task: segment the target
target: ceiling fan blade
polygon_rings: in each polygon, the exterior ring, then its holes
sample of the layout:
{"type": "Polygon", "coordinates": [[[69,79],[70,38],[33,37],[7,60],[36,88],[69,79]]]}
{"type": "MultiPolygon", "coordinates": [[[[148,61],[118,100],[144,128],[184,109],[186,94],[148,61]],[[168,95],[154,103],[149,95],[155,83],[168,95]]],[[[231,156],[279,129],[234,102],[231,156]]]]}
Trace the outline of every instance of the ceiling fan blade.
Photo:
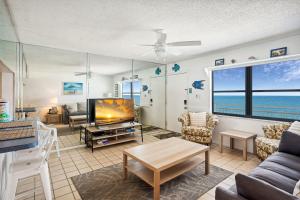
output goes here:
{"type": "Polygon", "coordinates": [[[86,74],[86,72],[74,72],[75,76],[87,75],[86,74]]]}
{"type": "Polygon", "coordinates": [[[144,46],[155,47],[157,45],[147,44],[141,44],[138,46],[144,46]]]}
{"type": "Polygon", "coordinates": [[[201,46],[202,42],[201,44],[201,41],[182,41],[178,42],[175,42],[167,43],[168,46],[201,46]]]}

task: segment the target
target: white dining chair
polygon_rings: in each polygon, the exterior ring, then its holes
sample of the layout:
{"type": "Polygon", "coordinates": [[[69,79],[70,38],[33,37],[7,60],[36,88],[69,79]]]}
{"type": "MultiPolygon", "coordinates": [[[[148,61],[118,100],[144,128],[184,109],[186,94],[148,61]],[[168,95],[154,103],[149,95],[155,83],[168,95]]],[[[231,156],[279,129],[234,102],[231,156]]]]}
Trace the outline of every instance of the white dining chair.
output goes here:
{"type": "MultiPolygon", "coordinates": [[[[37,125],[38,137],[39,138],[38,140],[40,144],[39,146],[43,145],[44,138],[47,134],[51,134],[53,138],[53,143],[55,143],[56,151],[58,157],[60,157],[60,150],[58,142],[57,133],[57,129],[54,127],[49,127],[39,121],[37,121],[37,125]]],[[[39,147],[34,147],[36,148],[32,148],[24,150],[20,150],[16,152],[16,156],[15,156],[17,160],[26,159],[34,159],[35,156],[39,156],[39,153],[36,153],[41,150],[39,147]]]]}
{"type": "Polygon", "coordinates": [[[41,141],[42,145],[39,146],[39,150],[33,152],[37,155],[32,155],[30,159],[18,158],[14,159],[9,168],[8,176],[7,191],[7,195],[6,200],[14,200],[15,197],[18,180],[32,176],[37,175],[41,175],[42,184],[46,200],[52,200],[52,194],[51,185],[48,166],[48,159],[52,148],[54,137],[50,134],[50,130],[46,131],[43,131],[43,133],[40,133],[43,141],[41,141]]]}
{"type": "Polygon", "coordinates": [[[58,141],[57,130],[55,127],[51,127],[47,126],[43,123],[41,121],[37,121],[37,126],[38,130],[41,129],[47,130],[51,130],[51,133],[53,137],[53,141],[55,144],[56,152],[58,157],[60,158],[60,150],[58,141]]]}

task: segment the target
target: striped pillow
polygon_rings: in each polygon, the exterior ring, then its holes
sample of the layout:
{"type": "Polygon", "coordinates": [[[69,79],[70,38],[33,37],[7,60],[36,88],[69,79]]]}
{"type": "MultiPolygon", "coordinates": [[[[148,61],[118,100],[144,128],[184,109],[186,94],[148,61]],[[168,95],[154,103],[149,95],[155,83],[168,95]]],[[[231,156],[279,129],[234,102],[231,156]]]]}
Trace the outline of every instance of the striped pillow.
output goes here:
{"type": "Polygon", "coordinates": [[[206,121],[207,113],[205,112],[195,113],[191,112],[189,113],[190,117],[191,126],[206,126],[206,121]]]}
{"type": "Polygon", "coordinates": [[[293,133],[298,134],[300,135],[300,122],[296,121],[292,123],[288,130],[288,131],[293,133]]]}

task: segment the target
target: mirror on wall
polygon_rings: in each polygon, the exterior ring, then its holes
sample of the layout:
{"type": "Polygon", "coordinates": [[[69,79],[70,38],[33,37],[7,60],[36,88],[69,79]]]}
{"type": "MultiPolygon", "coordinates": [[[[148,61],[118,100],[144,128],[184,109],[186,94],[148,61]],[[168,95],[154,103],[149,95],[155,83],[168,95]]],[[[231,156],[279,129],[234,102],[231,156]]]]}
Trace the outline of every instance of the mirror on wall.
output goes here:
{"type": "Polygon", "coordinates": [[[24,70],[23,77],[23,107],[26,116],[31,118],[36,117],[46,124],[57,127],[60,145],[61,148],[64,148],[80,144],[76,123],[70,123],[72,116],[82,116],[82,123],[86,117],[87,80],[86,73],[86,54],[70,51],[32,45],[23,45],[23,58],[24,62],[23,66],[24,70]]]}
{"type": "Polygon", "coordinates": [[[135,101],[135,105],[139,107],[140,111],[140,120],[144,125],[146,127],[153,127],[163,129],[165,129],[165,107],[166,103],[165,92],[165,74],[166,66],[161,64],[149,62],[134,60],[133,63],[133,78],[132,83],[133,97],[135,101]]]}
{"type": "Polygon", "coordinates": [[[129,80],[132,75],[132,60],[128,59],[105,56],[89,54],[90,62],[90,67],[89,72],[90,70],[89,89],[89,98],[109,98],[116,97],[121,98],[123,97],[122,92],[122,81],[129,80]]]}
{"type": "Polygon", "coordinates": [[[17,74],[18,68],[17,64],[18,58],[17,54],[18,50],[18,43],[1,40],[0,41],[0,96],[1,102],[5,102],[5,103],[8,108],[7,119],[10,120],[14,118],[15,118],[15,113],[14,111],[16,106],[18,102],[18,98],[19,93],[16,86],[17,86],[17,74]]]}

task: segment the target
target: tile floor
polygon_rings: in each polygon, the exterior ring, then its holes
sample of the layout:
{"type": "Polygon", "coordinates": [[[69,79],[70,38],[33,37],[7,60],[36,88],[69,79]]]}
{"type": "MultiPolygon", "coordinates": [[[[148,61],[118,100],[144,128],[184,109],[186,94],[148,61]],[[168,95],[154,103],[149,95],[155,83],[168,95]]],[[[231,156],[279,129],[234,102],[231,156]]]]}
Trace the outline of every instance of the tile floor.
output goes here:
{"type": "MultiPolygon", "coordinates": [[[[81,199],[70,178],[71,177],[104,167],[122,162],[122,150],[133,146],[140,145],[136,142],[129,143],[112,146],[95,150],[93,154],[90,149],[84,148],[79,148],[63,151],[61,153],[61,159],[57,158],[56,154],[52,153],[49,160],[49,165],[52,184],[53,194],[55,200],[79,200],[81,199]]],[[[211,164],[234,172],[235,173],[248,173],[258,165],[259,161],[255,155],[248,155],[248,161],[243,161],[241,151],[227,149],[225,148],[222,154],[218,152],[218,148],[216,145],[212,145],[210,156],[211,160],[211,164]]],[[[17,195],[16,199],[40,200],[45,199],[41,185],[40,176],[35,176],[19,181],[17,191],[17,195]]],[[[200,200],[214,200],[215,188],[212,189],[198,199],[200,200]]],[[[219,184],[227,188],[234,184],[234,175],[232,175],[219,184]]],[[[149,143],[158,140],[158,139],[150,135],[144,135],[144,143],[149,143]]]]}

